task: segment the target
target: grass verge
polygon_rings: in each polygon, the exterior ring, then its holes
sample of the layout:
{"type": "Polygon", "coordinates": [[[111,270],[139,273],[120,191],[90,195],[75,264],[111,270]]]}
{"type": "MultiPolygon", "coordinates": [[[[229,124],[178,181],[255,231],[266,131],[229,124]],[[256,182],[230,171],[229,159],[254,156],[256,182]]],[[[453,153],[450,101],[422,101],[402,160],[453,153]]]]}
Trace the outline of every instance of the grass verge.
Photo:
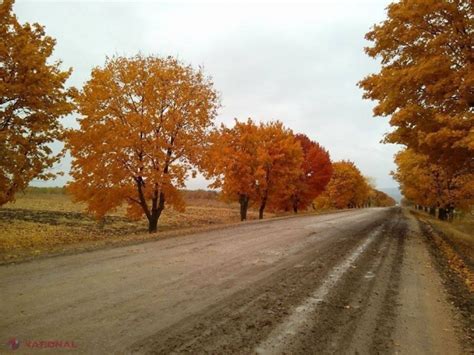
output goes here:
{"type": "Polygon", "coordinates": [[[470,292],[474,294],[474,235],[473,230],[474,222],[472,216],[467,216],[462,219],[452,222],[441,221],[427,214],[412,210],[411,213],[417,218],[424,223],[425,229],[430,235],[435,246],[443,255],[448,265],[463,281],[470,292]]]}

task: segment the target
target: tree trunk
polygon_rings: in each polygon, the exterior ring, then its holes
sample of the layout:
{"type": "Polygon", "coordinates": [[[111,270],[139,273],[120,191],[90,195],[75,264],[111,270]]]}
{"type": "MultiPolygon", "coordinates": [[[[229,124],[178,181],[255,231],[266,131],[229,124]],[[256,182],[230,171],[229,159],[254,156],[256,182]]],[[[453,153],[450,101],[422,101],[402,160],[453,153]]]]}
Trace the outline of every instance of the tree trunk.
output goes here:
{"type": "Polygon", "coordinates": [[[150,220],[149,218],[149,222],[148,229],[149,233],[153,233],[157,232],[158,219],[159,218],[155,216],[151,216],[150,220]]]}
{"type": "Polygon", "coordinates": [[[165,197],[163,192],[160,192],[158,196],[158,190],[155,190],[155,194],[153,198],[152,199],[152,206],[150,215],[148,219],[149,223],[149,230],[148,228],[149,233],[153,233],[157,232],[157,228],[159,217],[160,217],[165,205],[165,197]]]}
{"type": "Polygon", "coordinates": [[[263,219],[264,212],[265,206],[266,208],[267,197],[265,196],[262,200],[262,202],[259,209],[259,219],[263,219]]]}
{"type": "Polygon", "coordinates": [[[434,207],[430,207],[429,212],[430,215],[435,216],[436,214],[436,208],[434,207]]]}
{"type": "Polygon", "coordinates": [[[292,200],[292,204],[293,210],[295,214],[298,213],[298,205],[299,199],[297,195],[293,194],[291,200],[292,200]]]}
{"type": "Polygon", "coordinates": [[[447,220],[448,216],[447,209],[443,207],[440,207],[438,210],[438,217],[439,219],[444,221],[447,220]]]}
{"type": "Polygon", "coordinates": [[[248,208],[249,198],[248,196],[244,194],[240,194],[239,196],[240,212],[241,221],[245,221],[247,218],[247,212],[248,208]]]}
{"type": "Polygon", "coordinates": [[[454,207],[452,205],[449,205],[448,209],[447,207],[447,213],[448,221],[452,222],[454,218],[454,207]]]}

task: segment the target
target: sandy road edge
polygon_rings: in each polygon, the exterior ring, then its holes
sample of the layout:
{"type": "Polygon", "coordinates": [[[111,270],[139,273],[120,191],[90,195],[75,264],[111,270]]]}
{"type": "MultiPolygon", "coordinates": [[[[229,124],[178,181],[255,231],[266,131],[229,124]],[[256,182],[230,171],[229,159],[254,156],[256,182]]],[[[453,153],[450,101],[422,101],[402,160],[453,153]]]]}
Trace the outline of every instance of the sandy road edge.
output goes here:
{"type": "Polygon", "coordinates": [[[474,323],[474,295],[467,286],[466,281],[454,266],[447,254],[440,247],[442,240],[441,231],[431,224],[427,219],[421,218],[410,210],[406,210],[419,224],[423,238],[428,250],[435,268],[441,278],[444,289],[446,291],[449,302],[459,316],[462,327],[459,331],[459,335],[462,340],[463,346],[466,353],[474,353],[474,329],[472,326],[474,323]]]}

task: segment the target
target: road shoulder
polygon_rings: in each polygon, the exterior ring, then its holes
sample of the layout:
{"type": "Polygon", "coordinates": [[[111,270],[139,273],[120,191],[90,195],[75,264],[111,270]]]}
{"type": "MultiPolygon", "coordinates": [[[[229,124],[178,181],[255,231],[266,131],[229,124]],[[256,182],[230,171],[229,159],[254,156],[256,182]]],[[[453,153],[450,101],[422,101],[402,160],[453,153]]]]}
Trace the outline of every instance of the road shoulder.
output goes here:
{"type": "Polygon", "coordinates": [[[460,323],[458,317],[450,305],[447,294],[444,289],[441,277],[438,273],[429,252],[429,246],[425,243],[421,229],[414,217],[405,212],[409,225],[406,241],[405,253],[402,266],[401,281],[398,304],[399,308],[395,326],[394,337],[396,353],[409,354],[461,354],[462,350],[458,335],[460,331],[458,324],[460,323]]]}

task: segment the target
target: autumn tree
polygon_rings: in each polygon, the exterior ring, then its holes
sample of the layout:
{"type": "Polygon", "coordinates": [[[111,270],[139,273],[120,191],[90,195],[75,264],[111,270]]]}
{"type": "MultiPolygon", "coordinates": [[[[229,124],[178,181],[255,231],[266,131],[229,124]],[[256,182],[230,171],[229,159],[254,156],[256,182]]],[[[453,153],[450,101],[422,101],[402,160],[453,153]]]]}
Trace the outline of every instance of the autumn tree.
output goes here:
{"type": "Polygon", "coordinates": [[[262,219],[267,204],[271,203],[273,198],[284,197],[285,193],[290,194],[294,192],[288,189],[288,182],[294,181],[302,174],[303,154],[302,147],[299,142],[295,137],[292,131],[284,127],[280,121],[260,125],[260,130],[261,142],[256,152],[259,165],[257,172],[256,187],[256,198],[259,208],[259,218],[262,219]]]}
{"type": "Polygon", "coordinates": [[[436,177],[436,173],[431,176],[431,165],[426,157],[411,150],[405,149],[396,154],[395,160],[397,167],[397,171],[392,173],[395,179],[399,182],[402,194],[409,200],[423,206],[429,206],[433,208],[436,208],[437,195],[442,193],[441,185],[439,183],[436,177]]]}
{"type": "Polygon", "coordinates": [[[217,189],[221,189],[223,198],[228,201],[238,201],[240,206],[240,217],[242,222],[247,219],[247,213],[251,198],[255,197],[256,181],[256,173],[259,168],[259,163],[256,157],[256,152],[260,142],[258,126],[249,118],[246,122],[241,122],[235,120],[235,124],[231,129],[222,124],[220,128],[212,133],[211,138],[211,145],[206,156],[206,168],[204,172],[206,177],[214,180],[210,187],[217,189]]]}
{"type": "Polygon", "coordinates": [[[0,205],[13,200],[16,193],[25,189],[32,179],[48,179],[56,176],[49,170],[60,157],[53,154],[50,143],[61,138],[62,127],[59,119],[72,111],[73,107],[69,99],[71,90],[65,88],[65,83],[71,73],[71,69],[62,72],[60,62],[51,62],[50,58],[54,50],[55,40],[45,34],[44,27],[38,24],[20,24],[12,10],[13,0],[4,0],[0,5],[0,163],[0,205]]]}
{"type": "Polygon", "coordinates": [[[394,206],[397,202],[387,194],[381,191],[376,189],[376,183],[374,178],[365,176],[365,179],[368,186],[369,190],[365,204],[368,207],[387,207],[394,206]]]}
{"type": "Polygon", "coordinates": [[[354,163],[350,161],[343,161],[332,163],[333,171],[332,176],[325,190],[315,201],[315,206],[318,208],[338,208],[336,209],[363,207],[369,196],[370,188],[366,180],[354,163]]]}
{"type": "Polygon", "coordinates": [[[273,122],[256,124],[249,118],[245,123],[236,121],[234,127],[230,128],[223,126],[214,134],[213,145],[210,151],[207,176],[214,179],[212,188],[221,188],[223,196],[231,201],[237,200],[240,204],[241,220],[245,220],[247,216],[247,210],[250,205],[256,205],[259,210],[259,219],[263,218],[266,206],[278,195],[285,191],[287,182],[300,174],[300,169],[302,161],[302,147],[295,139],[291,131],[283,126],[281,122],[273,122]]]}
{"type": "Polygon", "coordinates": [[[370,204],[371,207],[388,207],[395,206],[396,202],[393,198],[384,192],[381,191],[376,189],[371,189],[370,193],[371,197],[370,204]]]}
{"type": "Polygon", "coordinates": [[[454,209],[469,210],[474,203],[474,174],[470,173],[454,172],[450,169],[447,169],[442,165],[432,163],[427,156],[416,152],[410,149],[405,149],[398,153],[395,160],[397,165],[397,170],[393,173],[394,177],[400,184],[403,195],[408,199],[418,205],[430,208],[432,215],[437,207],[439,218],[445,220],[451,218],[454,209]]]}
{"type": "Polygon", "coordinates": [[[167,203],[179,210],[185,208],[178,189],[184,187],[186,177],[195,172],[196,165],[199,161],[202,148],[206,143],[219,103],[218,96],[211,81],[199,70],[195,70],[170,57],[162,58],[151,56],[137,55],[131,58],[115,57],[107,59],[104,67],[93,69],[91,79],[86,83],[76,99],[80,115],[80,128],[69,132],[67,136],[67,145],[73,157],[71,175],[74,179],[68,186],[76,201],[86,202],[89,211],[100,217],[126,203],[128,207],[127,212],[130,217],[138,217],[144,214],[148,220],[149,232],[156,232],[159,218],[167,203]]]}
{"type": "Polygon", "coordinates": [[[385,141],[404,145],[418,153],[424,154],[432,162],[441,164],[447,169],[469,171],[473,171],[474,137],[474,57],[473,53],[474,37],[474,6],[471,0],[404,0],[388,5],[388,15],[385,21],[373,27],[366,37],[373,44],[365,50],[369,56],[381,59],[382,67],[379,73],[370,75],[358,84],[366,91],[363,97],[378,101],[374,109],[375,116],[390,116],[390,123],[394,130],[387,135],[385,141]]]}
{"type": "Polygon", "coordinates": [[[287,180],[286,187],[281,193],[281,197],[276,200],[275,208],[285,210],[292,209],[296,214],[300,209],[305,209],[310,206],[315,198],[323,192],[331,177],[332,173],[332,165],[328,151],[315,142],[310,140],[305,134],[296,134],[295,138],[302,147],[303,155],[303,159],[300,170],[300,174],[296,176],[293,181],[287,180]]]}

